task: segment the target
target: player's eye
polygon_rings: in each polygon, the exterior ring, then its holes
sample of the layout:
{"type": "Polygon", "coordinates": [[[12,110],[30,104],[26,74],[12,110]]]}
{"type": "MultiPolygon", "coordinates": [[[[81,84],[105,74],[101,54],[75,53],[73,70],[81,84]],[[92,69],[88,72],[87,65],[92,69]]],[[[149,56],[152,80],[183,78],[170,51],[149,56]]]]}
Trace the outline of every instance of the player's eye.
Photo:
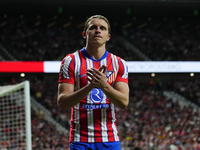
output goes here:
{"type": "Polygon", "coordinates": [[[91,30],[96,29],[96,26],[92,26],[88,28],[91,30]]]}
{"type": "Polygon", "coordinates": [[[105,30],[107,29],[103,26],[101,26],[100,28],[101,30],[105,30]]]}

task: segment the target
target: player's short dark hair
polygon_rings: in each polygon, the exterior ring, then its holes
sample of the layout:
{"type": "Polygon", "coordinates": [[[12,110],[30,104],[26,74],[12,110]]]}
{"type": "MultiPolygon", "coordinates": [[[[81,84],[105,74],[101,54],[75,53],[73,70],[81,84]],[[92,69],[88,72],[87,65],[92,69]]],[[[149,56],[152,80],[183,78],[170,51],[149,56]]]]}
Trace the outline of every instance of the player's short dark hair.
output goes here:
{"type": "Polygon", "coordinates": [[[86,20],[84,27],[84,31],[86,31],[89,25],[89,22],[93,19],[97,18],[98,19],[103,19],[108,25],[108,33],[110,34],[111,33],[111,29],[110,24],[107,18],[101,15],[94,15],[90,17],[86,20]]]}

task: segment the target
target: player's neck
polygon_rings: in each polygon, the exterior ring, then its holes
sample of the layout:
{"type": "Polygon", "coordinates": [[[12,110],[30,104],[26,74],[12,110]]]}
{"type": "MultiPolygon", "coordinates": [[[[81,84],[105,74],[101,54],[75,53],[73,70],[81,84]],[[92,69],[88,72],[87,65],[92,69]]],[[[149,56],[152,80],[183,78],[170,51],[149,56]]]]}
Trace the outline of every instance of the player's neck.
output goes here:
{"type": "Polygon", "coordinates": [[[85,48],[87,52],[90,56],[96,60],[99,60],[105,53],[105,46],[98,47],[92,46],[86,46],[86,48],[85,48]]]}

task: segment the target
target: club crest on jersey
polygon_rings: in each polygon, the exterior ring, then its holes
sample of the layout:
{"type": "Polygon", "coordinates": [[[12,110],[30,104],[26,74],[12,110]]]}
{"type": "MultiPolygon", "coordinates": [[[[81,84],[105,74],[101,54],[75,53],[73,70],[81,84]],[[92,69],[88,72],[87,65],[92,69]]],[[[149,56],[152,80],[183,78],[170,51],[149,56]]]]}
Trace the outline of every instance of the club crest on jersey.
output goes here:
{"type": "Polygon", "coordinates": [[[115,79],[115,72],[113,71],[109,71],[108,69],[107,74],[107,79],[108,83],[112,83],[115,79]]]}

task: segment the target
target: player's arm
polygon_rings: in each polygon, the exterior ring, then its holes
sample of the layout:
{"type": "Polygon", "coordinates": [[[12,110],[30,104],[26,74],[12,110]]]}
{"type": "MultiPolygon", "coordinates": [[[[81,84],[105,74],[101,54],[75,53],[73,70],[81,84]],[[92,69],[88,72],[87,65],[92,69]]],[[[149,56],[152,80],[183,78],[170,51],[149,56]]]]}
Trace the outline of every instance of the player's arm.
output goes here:
{"type": "Polygon", "coordinates": [[[61,64],[60,72],[59,77],[58,91],[57,104],[60,109],[63,110],[69,109],[77,104],[91,91],[93,87],[91,84],[89,84],[82,88],[76,91],[74,91],[74,69],[75,63],[73,57],[74,56],[67,55],[63,60],[61,64]]]}
{"type": "Polygon", "coordinates": [[[69,83],[59,83],[58,86],[58,93],[57,104],[60,109],[63,110],[63,111],[68,109],[72,107],[81,101],[94,87],[92,84],[89,84],[82,88],[76,91],[74,91],[74,85],[69,83]]]}
{"type": "Polygon", "coordinates": [[[114,85],[114,87],[110,86],[110,84],[107,84],[107,86],[103,87],[102,90],[112,103],[116,106],[122,109],[124,109],[128,106],[129,102],[129,87],[127,83],[123,82],[116,82],[114,85]]]}

